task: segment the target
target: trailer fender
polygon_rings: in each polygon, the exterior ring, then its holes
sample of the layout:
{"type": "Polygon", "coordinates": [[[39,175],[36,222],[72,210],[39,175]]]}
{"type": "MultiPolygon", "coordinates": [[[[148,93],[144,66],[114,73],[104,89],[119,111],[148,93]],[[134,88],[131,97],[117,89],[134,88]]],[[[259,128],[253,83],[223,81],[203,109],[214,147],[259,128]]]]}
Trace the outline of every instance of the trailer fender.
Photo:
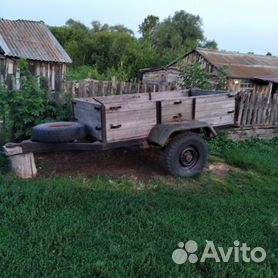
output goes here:
{"type": "Polygon", "coordinates": [[[169,138],[175,133],[179,133],[185,131],[193,131],[197,132],[204,131],[202,132],[213,134],[211,135],[216,136],[217,134],[214,128],[206,122],[196,121],[189,121],[185,122],[177,122],[158,124],[154,127],[152,129],[149,134],[148,139],[149,142],[157,144],[163,147],[165,146],[169,138]]]}

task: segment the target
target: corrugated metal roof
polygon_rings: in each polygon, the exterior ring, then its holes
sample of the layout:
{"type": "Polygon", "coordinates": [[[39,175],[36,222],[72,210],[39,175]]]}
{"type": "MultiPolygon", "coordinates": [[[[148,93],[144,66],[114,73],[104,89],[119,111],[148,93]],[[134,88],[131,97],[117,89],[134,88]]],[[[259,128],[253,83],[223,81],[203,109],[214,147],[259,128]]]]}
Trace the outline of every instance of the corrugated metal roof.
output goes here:
{"type": "Polygon", "coordinates": [[[227,72],[228,76],[236,78],[249,78],[264,77],[271,76],[278,77],[278,58],[274,56],[258,55],[250,54],[246,54],[231,52],[218,51],[200,48],[198,48],[195,50],[212,64],[218,68],[225,67],[227,72]]]}
{"type": "Polygon", "coordinates": [[[182,57],[175,60],[167,65],[166,67],[170,67],[174,66],[177,62],[187,56],[196,51],[202,56],[211,64],[219,69],[224,67],[226,72],[228,76],[233,78],[250,79],[260,79],[264,78],[265,80],[270,77],[274,78],[278,78],[278,58],[274,56],[263,55],[247,54],[235,52],[218,51],[216,50],[201,48],[197,48],[187,53],[182,57]]]}
{"type": "Polygon", "coordinates": [[[8,20],[0,19],[0,46],[4,52],[4,55],[13,57],[29,59],[32,60],[47,61],[63,63],[72,63],[72,60],[48,28],[42,21],[38,22],[25,20],[8,20]]]}
{"type": "Polygon", "coordinates": [[[257,77],[256,79],[263,81],[268,82],[278,83],[278,77],[274,77],[271,76],[267,77],[257,77]]]}

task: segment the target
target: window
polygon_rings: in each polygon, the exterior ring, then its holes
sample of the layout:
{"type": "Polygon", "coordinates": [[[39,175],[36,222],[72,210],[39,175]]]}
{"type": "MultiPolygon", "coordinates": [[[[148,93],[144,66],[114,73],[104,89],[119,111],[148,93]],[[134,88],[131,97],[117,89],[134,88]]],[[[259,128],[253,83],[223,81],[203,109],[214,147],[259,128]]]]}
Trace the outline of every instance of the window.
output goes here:
{"type": "Polygon", "coordinates": [[[253,89],[254,87],[254,83],[250,80],[246,79],[242,79],[244,80],[241,80],[240,87],[242,89],[253,89]]]}

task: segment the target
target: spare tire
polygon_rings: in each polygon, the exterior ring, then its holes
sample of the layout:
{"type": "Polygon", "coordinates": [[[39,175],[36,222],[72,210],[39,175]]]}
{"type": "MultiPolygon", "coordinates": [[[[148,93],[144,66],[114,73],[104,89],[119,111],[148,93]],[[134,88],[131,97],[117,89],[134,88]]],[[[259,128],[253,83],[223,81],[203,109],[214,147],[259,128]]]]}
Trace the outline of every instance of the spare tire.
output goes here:
{"type": "Polygon", "coordinates": [[[85,137],[85,127],[83,124],[76,122],[51,122],[53,123],[48,123],[40,124],[32,128],[31,140],[34,141],[45,142],[49,143],[70,142],[76,140],[81,139],[85,137]]]}

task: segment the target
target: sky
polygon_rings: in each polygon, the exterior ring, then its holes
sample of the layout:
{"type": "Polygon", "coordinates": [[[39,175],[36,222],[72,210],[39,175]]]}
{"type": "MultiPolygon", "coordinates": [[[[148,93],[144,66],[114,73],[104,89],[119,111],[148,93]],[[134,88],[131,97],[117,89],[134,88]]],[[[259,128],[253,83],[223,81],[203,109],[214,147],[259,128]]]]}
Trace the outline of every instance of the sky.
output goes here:
{"type": "Polygon", "coordinates": [[[278,52],[278,0],[138,0],[114,0],[43,0],[0,0],[0,18],[11,19],[43,20],[47,24],[51,26],[61,26],[70,18],[77,20],[89,26],[93,20],[97,20],[103,23],[108,23],[109,25],[122,24],[131,29],[132,29],[138,37],[138,25],[141,24],[145,17],[151,14],[158,16],[161,20],[179,10],[184,10],[195,15],[199,15],[202,19],[203,24],[202,28],[207,39],[217,41],[219,50],[236,51],[245,53],[249,52],[253,52],[257,54],[266,54],[268,51],[277,56],[278,52]]]}

